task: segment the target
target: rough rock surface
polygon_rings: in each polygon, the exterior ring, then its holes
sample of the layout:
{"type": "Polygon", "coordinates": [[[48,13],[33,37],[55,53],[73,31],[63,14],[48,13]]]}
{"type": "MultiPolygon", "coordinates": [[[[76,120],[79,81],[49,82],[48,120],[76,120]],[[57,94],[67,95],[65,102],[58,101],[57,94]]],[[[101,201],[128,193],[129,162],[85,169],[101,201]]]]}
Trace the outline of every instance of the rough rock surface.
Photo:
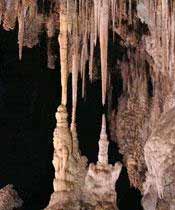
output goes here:
{"type": "Polygon", "coordinates": [[[84,184],[86,172],[86,165],[87,159],[80,155],[78,148],[78,143],[76,133],[76,129],[75,125],[72,125],[72,134],[68,127],[67,115],[68,116],[65,105],[59,106],[56,114],[57,124],[56,128],[54,132],[54,152],[53,163],[55,170],[55,177],[53,185],[54,185],[54,193],[52,194],[50,202],[47,210],[52,210],[60,208],[65,210],[69,209],[70,210],[76,210],[80,209],[80,204],[82,192],[82,188],[84,184]]]}
{"type": "Polygon", "coordinates": [[[122,167],[121,163],[117,162],[114,166],[109,164],[108,163],[108,146],[109,142],[107,141],[106,126],[105,118],[103,115],[102,127],[99,144],[99,148],[98,161],[97,165],[90,164],[88,170],[86,168],[86,158],[81,156],[78,149],[78,144],[75,125],[71,125],[71,133],[68,127],[67,118],[67,112],[65,106],[61,105],[58,109],[56,114],[57,122],[57,126],[54,133],[54,155],[53,164],[55,169],[54,190],[47,210],[56,210],[60,209],[65,210],[95,210],[99,209],[104,210],[116,210],[116,202],[117,196],[115,190],[115,184],[119,176],[122,167]]]}
{"type": "Polygon", "coordinates": [[[143,205],[145,210],[153,210],[157,209],[172,210],[175,208],[174,198],[175,192],[175,108],[162,115],[156,127],[153,131],[151,135],[144,148],[145,159],[148,170],[146,178],[146,182],[144,184],[144,190],[143,205]]]}
{"type": "Polygon", "coordinates": [[[0,210],[11,210],[20,209],[20,207],[22,207],[23,202],[19,197],[17,193],[13,188],[13,185],[7,185],[7,186],[0,190],[0,210]]]}
{"type": "Polygon", "coordinates": [[[117,210],[117,203],[116,205],[117,195],[115,189],[115,184],[120,174],[122,166],[123,165],[119,162],[116,163],[115,166],[108,164],[108,146],[109,142],[107,141],[106,128],[105,122],[105,118],[103,115],[102,128],[99,143],[99,150],[98,161],[96,165],[92,164],[89,165],[89,168],[86,177],[85,181],[84,194],[84,202],[93,207],[86,209],[91,210],[95,210],[99,209],[106,210],[117,210]]]}

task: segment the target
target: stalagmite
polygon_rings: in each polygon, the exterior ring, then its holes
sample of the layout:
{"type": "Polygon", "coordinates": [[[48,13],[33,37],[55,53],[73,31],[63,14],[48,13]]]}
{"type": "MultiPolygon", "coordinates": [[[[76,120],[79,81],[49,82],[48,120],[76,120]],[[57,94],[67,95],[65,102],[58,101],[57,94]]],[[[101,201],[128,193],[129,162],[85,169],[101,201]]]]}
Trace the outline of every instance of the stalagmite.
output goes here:
{"type": "Polygon", "coordinates": [[[68,25],[67,8],[67,1],[65,0],[61,0],[60,5],[60,32],[58,40],[59,40],[60,50],[60,54],[61,72],[61,78],[62,94],[62,98],[61,103],[64,105],[68,104],[67,103],[67,90],[68,72],[68,25]]]}
{"type": "Polygon", "coordinates": [[[54,152],[53,163],[55,170],[54,189],[54,193],[52,194],[50,202],[46,210],[56,210],[60,208],[64,210],[80,210],[80,204],[82,189],[84,185],[85,176],[86,172],[86,163],[87,161],[85,157],[81,157],[79,153],[78,146],[78,142],[76,132],[76,126],[72,124],[72,136],[68,126],[68,122],[67,118],[68,116],[66,108],[64,105],[60,105],[57,110],[56,116],[57,124],[54,133],[54,152]]]}
{"type": "Polygon", "coordinates": [[[99,146],[98,161],[99,164],[108,164],[108,147],[109,143],[107,139],[106,128],[106,122],[105,115],[103,115],[102,118],[102,126],[100,136],[99,146]]]}
{"type": "Polygon", "coordinates": [[[84,195],[84,199],[86,203],[87,203],[92,207],[87,209],[92,209],[115,210],[117,209],[116,204],[116,199],[115,184],[120,174],[122,166],[120,162],[118,162],[113,166],[109,164],[108,163],[108,146],[109,142],[107,140],[105,116],[103,114],[102,121],[102,126],[99,143],[99,148],[98,161],[96,165],[95,165],[91,163],[89,166],[88,172],[86,176],[85,182],[84,195]]]}

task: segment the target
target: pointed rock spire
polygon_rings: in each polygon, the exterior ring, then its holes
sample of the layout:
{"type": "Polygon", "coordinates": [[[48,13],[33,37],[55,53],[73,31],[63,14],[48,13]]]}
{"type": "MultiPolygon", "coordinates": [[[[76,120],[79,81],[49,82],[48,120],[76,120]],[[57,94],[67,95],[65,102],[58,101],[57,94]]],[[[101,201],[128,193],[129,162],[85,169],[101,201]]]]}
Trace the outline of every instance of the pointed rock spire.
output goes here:
{"type": "Polygon", "coordinates": [[[104,114],[103,113],[102,120],[102,124],[100,136],[99,145],[98,161],[98,163],[103,164],[108,164],[108,147],[109,143],[107,139],[106,128],[106,119],[104,114]]]}

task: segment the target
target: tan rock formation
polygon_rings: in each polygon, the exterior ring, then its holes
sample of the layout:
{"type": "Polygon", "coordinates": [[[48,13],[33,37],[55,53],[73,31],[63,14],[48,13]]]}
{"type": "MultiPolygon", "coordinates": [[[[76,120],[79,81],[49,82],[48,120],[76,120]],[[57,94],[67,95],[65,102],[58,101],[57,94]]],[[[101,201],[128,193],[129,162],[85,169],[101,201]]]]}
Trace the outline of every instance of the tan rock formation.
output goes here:
{"type": "Polygon", "coordinates": [[[169,111],[167,113],[163,114],[152,133],[144,148],[145,159],[148,171],[146,178],[146,182],[144,184],[144,190],[143,205],[145,210],[151,210],[149,209],[157,210],[161,209],[168,210],[175,208],[174,202],[175,188],[175,133],[174,129],[175,121],[175,107],[169,111]]]}
{"type": "Polygon", "coordinates": [[[98,209],[105,210],[115,210],[117,209],[116,204],[116,199],[115,184],[120,174],[120,173],[122,166],[120,162],[118,162],[113,166],[109,164],[108,163],[108,146],[109,142],[107,140],[106,128],[105,117],[103,116],[102,124],[102,128],[99,143],[99,150],[98,161],[96,165],[92,164],[89,165],[88,173],[87,173],[85,182],[84,195],[84,202],[90,204],[88,205],[92,207],[87,209],[91,209],[96,210],[98,209]]]}
{"type": "Polygon", "coordinates": [[[73,209],[77,210],[80,209],[80,204],[82,189],[84,185],[85,176],[86,172],[86,158],[80,156],[78,148],[78,143],[76,133],[76,127],[72,127],[72,136],[69,129],[67,119],[67,111],[65,105],[59,106],[56,114],[57,124],[56,128],[54,132],[54,152],[53,163],[55,170],[54,188],[54,192],[51,197],[49,205],[47,209],[49,210],[58,209],[58,207],[65,210],[69,209],[69,210],[73,209]]]}
{"type": "Polygon", "coordinates": [[[12,185],[7,185],[7,186],[0,190],[0,209],[3,210],[13,210],[19,208],[21,208],[23,203],[23,202],[19,197],[16,191],[14,190],[12,185]]]}

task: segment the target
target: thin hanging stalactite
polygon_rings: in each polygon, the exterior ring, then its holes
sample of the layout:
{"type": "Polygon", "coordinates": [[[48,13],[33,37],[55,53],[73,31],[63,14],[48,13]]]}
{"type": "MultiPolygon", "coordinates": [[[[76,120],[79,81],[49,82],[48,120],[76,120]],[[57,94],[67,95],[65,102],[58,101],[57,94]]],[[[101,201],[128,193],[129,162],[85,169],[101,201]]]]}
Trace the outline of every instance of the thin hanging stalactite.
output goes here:
{"type": "Polygon", "coordinates": [[[76,24],[74,24],[74,43],[72,63],[72,125],[76,124],[76,116],[77,102],[77,98],[78,84],[78,80],[79,64],[80,59],[79,56],[79,44],[78,27],[78,17],[76,16],[75,18],[76,24]]]}
{"type": "Polygon", "coordinates": [[[68,25],[67,8],[67,2],[66,0],[62,0],[60,3],[60,33],[58,39],[60,47],[60,54],[61,72],[61,80],[62,92],[62,96],[61,103],[66,106],[67,102],[67,92],[68,74],[68,25]]]}
{"type": "Polygon", "coordinates": [[[100,18],[99,33],[100,41],[101,59],[101,70],[102,88],[102,104],[105,105],[106,98],[107,82],[107,69],[108,51],[108,36],[109,18],[109,1],[107,0],[103,0],[101,4],[100,13],[100,18]]]}
{"type": "Polygon", "coordinates": [[[22,57],[23,44],[24,40],[24,23],[25,25],[24,21],[26,13],[26,9],[22,4],[20,10],[19,8],[18,21],[19,27],[18,36],[19,52],[19,58],[21,61],[22,57]]]}

